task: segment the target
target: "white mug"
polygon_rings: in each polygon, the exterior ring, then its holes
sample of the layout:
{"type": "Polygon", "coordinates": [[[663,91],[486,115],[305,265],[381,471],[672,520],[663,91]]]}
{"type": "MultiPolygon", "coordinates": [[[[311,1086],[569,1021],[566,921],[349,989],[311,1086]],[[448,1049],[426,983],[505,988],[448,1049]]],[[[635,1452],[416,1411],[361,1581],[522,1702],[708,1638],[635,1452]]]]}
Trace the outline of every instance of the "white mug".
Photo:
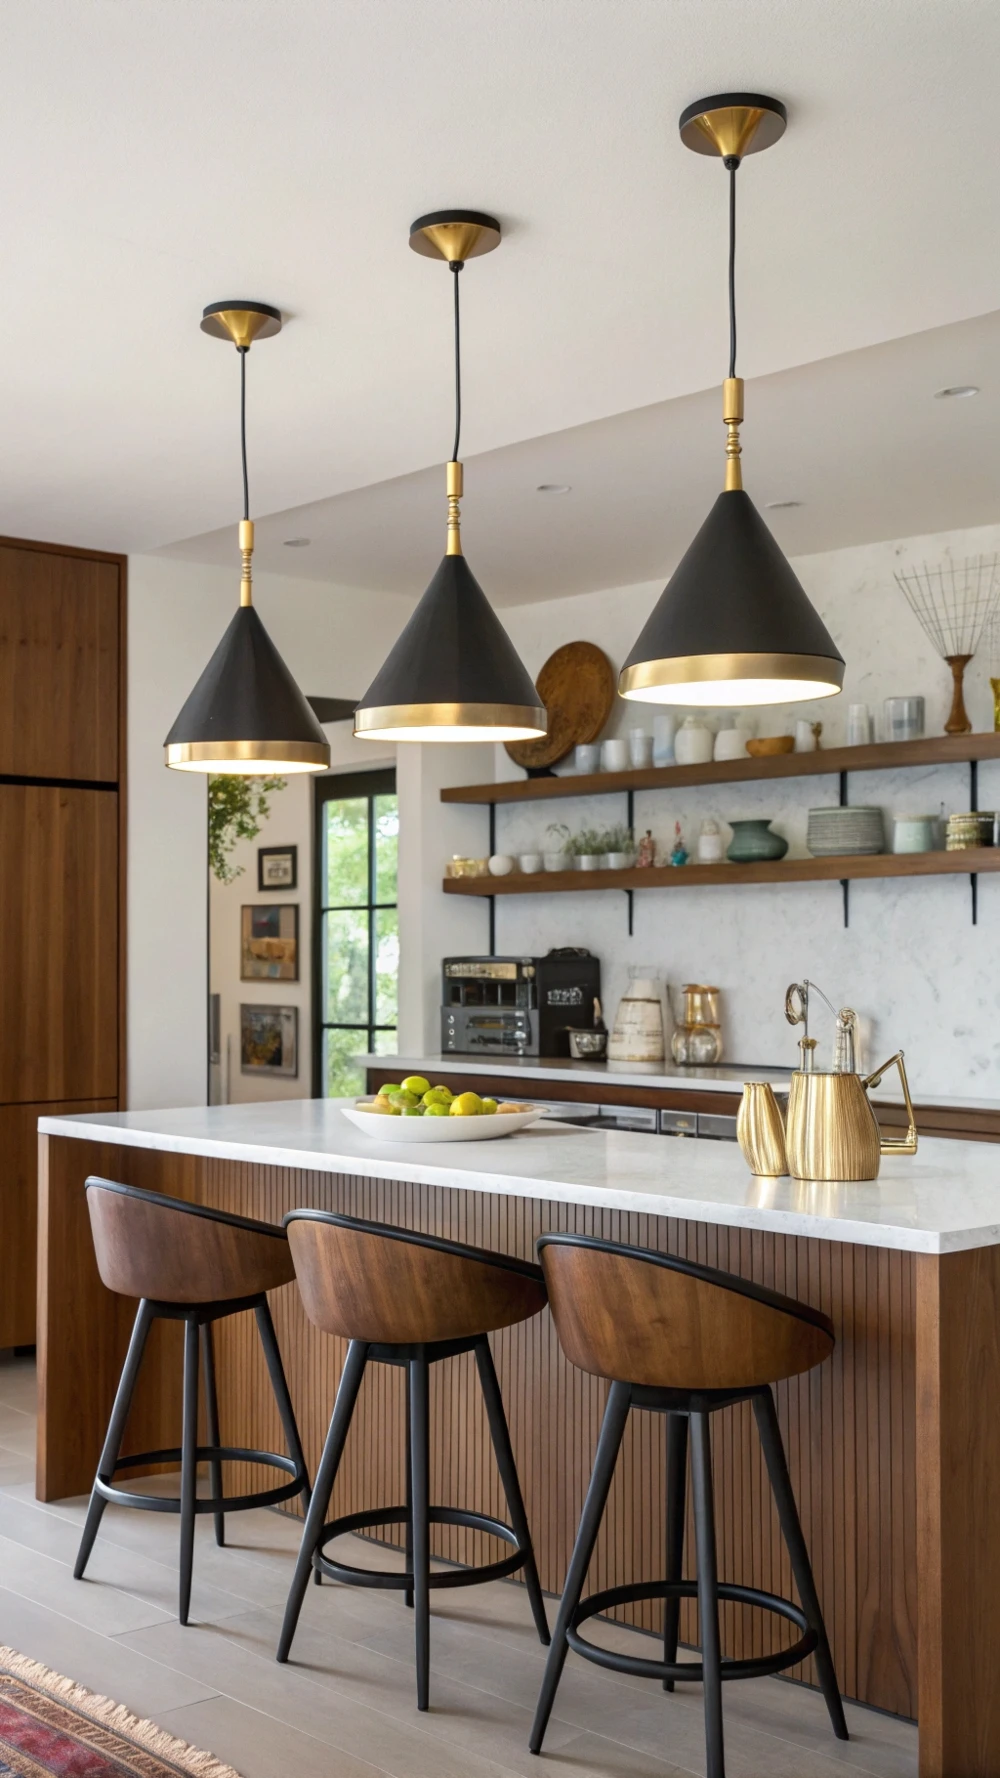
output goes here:
{"type": "Polygon", "coordinates": [[[625,737],[610,737],[601,743],[601,770],[614,772],[627,770],[629,765],[629,740],[625,737]]]}
{"type": "Polygon", "coordinates": [[[629,732],[628,740],[630,761],[633,768],[640,769],[650,767],[653,762],[653,738],[650,732],[637,728],[629,732]]]}
{"type": "Polygon", "coordinates": [[[813,723],[806,719],[797,719],[795,726],[794,752],[799,753],[806,753],[816,750],[816,740],[813,730],[813,723]]]}

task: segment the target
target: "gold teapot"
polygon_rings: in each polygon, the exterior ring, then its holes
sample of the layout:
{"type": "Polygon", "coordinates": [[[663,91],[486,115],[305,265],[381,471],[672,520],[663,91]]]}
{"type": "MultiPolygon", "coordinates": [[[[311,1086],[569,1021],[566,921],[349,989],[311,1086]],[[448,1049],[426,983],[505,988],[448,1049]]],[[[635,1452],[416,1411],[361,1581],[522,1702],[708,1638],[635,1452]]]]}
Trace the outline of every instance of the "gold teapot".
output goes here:
{"type": "Polygon", "coordinates": [[[814,1066],[816,1040],[808,1036],[808,1000],[811,983],[791,985],[786,994],[786,1016],[791,1024],[804,1023],[806,1034],[799,1043],[803,1065],[793,1073],[784,1122],[771,1085],[760,1082],[746,1084],[737,1123],[737,1137],[751,1171],[757,1176],[776,1177],[788,1174],[803,1181],[868,1181],[878,1177],[882,1154],[913,1155],[917,1150],[918,1139],[902,1049],[865,1078],[855,1068],[857,1016],[849,1007],[837,1012],[833,1068],[819,1071],[814,1066]],[[905,1136],[883,1136],[867,1095],[870,1088],[879,1086],[886,1070],[897,1067],[909,1122],[905,1136]]]}

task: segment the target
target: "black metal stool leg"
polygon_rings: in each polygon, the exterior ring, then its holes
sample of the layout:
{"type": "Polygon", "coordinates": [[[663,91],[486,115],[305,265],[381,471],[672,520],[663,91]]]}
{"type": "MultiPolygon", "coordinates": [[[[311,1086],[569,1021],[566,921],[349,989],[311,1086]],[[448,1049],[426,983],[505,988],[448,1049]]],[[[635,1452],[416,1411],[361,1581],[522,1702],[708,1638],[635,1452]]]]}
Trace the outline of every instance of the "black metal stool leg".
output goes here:
{"type": "Polygon", "coordinates": [[[718,1615],[718,1586],[709,1415],[705,1412],[691,1412],[690,1420],[693,1494],[696,1538],[699,1623],[702,1653],[705,1722],[707,1778],[725,1778],[721,1686],[721,1649],[718,1615]]]}
{"type": "Polygon", "coordinates": [[[303,1482],[303,1496],[307,1511],[311,1496],[307,1467],[274,1327],[267,1301],[265,1297],[255,1308],[255,1317],[273,1391],[283,1426],[288,1454],[292,1459],[303,1482]]]}
{"type": "MultiPolygon", "coordinates": [[[[217,1447],[221,1445],[215,1366],[213,1331],[211,1323],[205,1323],[200,1329],[206,1403],[206,1419],[207,1441],[210,1446],[217,1447]]],[[[209,1469],[212,1492],[216,1498],[221,1498],[223,1491],[223,1476],[221,1462],[217,1457],[209,1460],[209,1469]]],[[[225,1543],[225,1516],[220,1510],[213,1515],[216,1541],[218,1546],[223,1547],[225,1543]]]]}
{"type": "Polygon", "coordinates": [[[531,1538],[498,1380],[488,1341],[484,1336],[476,1345],[476,1358],[495,1456],[510,1515],[511,1523],[520,1547],[526,1555],[523,1572],[535,1626],[542,1644],[549,1645],[550,1639],[546,1614],[531,1538]]]}
{"type": "Polygon", "coordinates": [[[755,1416],[784,1539],[789,1552],[793,1574],[803,1609],[818,1638],[815,1656],[818,1676],[836,1738],[847,1740],[849,1736],[841,1697],[807,1548],[793,1492],[772,1393],[769,1387],[753,1398],[755,1416]]]}
{"type": "MultiPolygon", "coordinates": [[[[407,1573],[412,1575],[413,1567],[413,1513],[411,1443],[412,1430],[411,1413],[411,1390],[409,1368],[407,1364],[404,1368],[405,1387],[405,1493],[407,1516],[405,1531],[405,1568],[407,1573]]],[[[413,1609],[413,1591],[411,1585],[404,1590],[404,1603],[408,1608],[413,1609]]]]}
{"type": "Polygon", "coordinates": [[[363,1341],[351,1341],[344,1364],[327,1438],[313,1488],[281,1630],[276,1657],[279,1662],[287,1661],[316,1552],[322,1535],[326,1513],[367,1361],[368,1343],[363,1341]]]}
{"type": "Polygon", "coordinates": [[[413,1584],[417,1693],[418,1710],[427,1711],[429,1701],[429,1406],[429,1366],[425,1358],[409,1361],[411,1416],[410,1458],[412,1499],[413,1584]]]}
{"type": "MultiPolygon", "coordinates": [[[[670,1412],[666,1416],[666,1476],[665,1577],[668,1582],[682,1580],[686,1506],[686,1481],[688,1446],[688,1421],[686,1415],[670,1412]]],[[[680,1599],[668,1597],[665,1602],[664,1625],[664,1661],[669,1664],[676,1663],[679,1631],[680,1599]]],[[[673,1692],[675,1682],[669,1678],[662,1681],[664,1691],[673,1692]]]]}
{"type": "Polygon", "coordinates": [[[614,1381],[610,1389],[590,1482],[566,1579],[529,1740],[529,1750],[539,1754],[568,1650],[566,1635],[570,1621],[579,1603],[604,1510],[625,1428],[631,1399],[630,1385],[614,1381]]]}
{"type": "MultiPolygon", "coordinates": [[[[115,1467],[120,1454],[127,1418],[148,1336],[154,1317],[149,1305],[144,1299],[139,1306],[97,1470],[97,1477],[109,1485],[113,1480],[115,1467]]],[[[94,1486],[91,1495],[84,1529],[74,1568],[74,1577],[79,1580],[83,1577],[107,1502],[94,1486]]]]}
{"type": "Polygon", "coordinates": [[[197,1487],[199,1332],[198,1323],[193,1318],[185,1321],[183,1389],[180,1510],[179,1623],[188,1624],[192,1577],[197,1487]]]}

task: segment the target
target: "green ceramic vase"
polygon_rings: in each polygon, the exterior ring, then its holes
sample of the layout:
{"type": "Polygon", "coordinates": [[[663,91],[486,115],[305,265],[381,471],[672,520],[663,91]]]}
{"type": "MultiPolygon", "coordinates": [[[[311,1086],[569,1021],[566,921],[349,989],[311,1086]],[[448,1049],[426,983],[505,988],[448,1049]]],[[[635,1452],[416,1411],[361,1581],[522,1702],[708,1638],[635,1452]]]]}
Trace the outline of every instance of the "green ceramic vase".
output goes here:
{"type": "Polygon", "coordinates": [[[727,852],[727,859],[736,863],[778,860],[784,857],[788,849],[788,840],[771,831],[769,818],[732,820],[733,837],[727,852]]]}

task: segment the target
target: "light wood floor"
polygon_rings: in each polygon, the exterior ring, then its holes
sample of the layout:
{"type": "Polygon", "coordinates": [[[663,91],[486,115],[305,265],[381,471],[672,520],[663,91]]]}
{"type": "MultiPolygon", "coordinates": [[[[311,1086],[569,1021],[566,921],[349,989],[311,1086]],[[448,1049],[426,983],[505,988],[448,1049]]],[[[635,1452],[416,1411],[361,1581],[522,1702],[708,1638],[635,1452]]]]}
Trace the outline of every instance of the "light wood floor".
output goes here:
{"type": "MultiPolygon", "coordinates": [[[[176,1519],[108,1507],[85,1582],[71,1578],[85,1502],[40,1505],[33,1496],[34,1367],[25,1361],[0,1361],[0,1643],[8,1644],[233,1764],[245,1778],[544,1778],[657,1778],[704,1773],[701,1688],[695,1683],[670,1697],[654,1684],[604,1672],[570,1654],[541,1760],[528,1754],[527,1735],[544,1663],[520,1586],[499,1583],[444,1595],[432,1615],[431,1710],[418,1715],[413,1695],[412,1620],[399,1595],[326,1585],[309,1589],[290,1665],[280,1668],[273,1657],[298,1534],[297,1523],[273,1511],[246,1513],[226,1521],[234,1546],[216,1549],[210,1519],[199,1520],[191,1627],[176,1624],[176,1519]]],[[[730,1778],[913,1778],[917,1768],[915,1728],[865,1710],[848,1707],[851,1743],[834,1741],[819,1697],[778,1679],[732,1683],[725,1690],[727,1768],[730,1778]]],[[[635,1651],[635,1633],[590,1625],[593,1636],[635,1651]]],[[[382,1554],[366,1546],[361,1562],[377,1562],[382,1554]]]]}

